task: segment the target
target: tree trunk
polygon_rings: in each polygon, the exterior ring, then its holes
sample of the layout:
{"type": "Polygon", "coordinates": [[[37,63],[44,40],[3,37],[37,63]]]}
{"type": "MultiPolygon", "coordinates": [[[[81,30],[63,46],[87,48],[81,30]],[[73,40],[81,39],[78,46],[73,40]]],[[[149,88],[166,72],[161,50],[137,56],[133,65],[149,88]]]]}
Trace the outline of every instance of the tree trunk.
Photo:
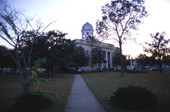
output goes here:
{"type": "Polygon", "coordinates": [[[123,55],[121,53],[121,76],[124,76],[124,64],[123,55]]]}
{"type": "Polygon", "coordinates": [[[28,95],[30,90],[30,84],[27,80],[27,79],[30,75],[30,71],[26,71],[26,75],[24,78],[24,73],[19,63],[16,65],[18,65],[19,73],[19,79],[22,87],[23,95],[28,95]]]}
{"type": "Polygon", "coordinates": [[[29,93],[29,84],[26,84],[29,82],[24,81],[23,74],[22,70],[20,68],[19,71],[19,78],[22,88],[23,95],[28,95],[29,93]]]}
{"type": "Polygon", "coordinates": [[[30,92],[30,83],[29,82],[25,82],[23,86],[23,93],[24,95],[28,95],[30,92]]]}
{"type": "Polygon", "coordinates": [[[121,76],[124,76],[124,61],[122,51],[122,43],[123,42],[119,41],[120,52],[121,60],[121,76]]]}
{"type": "Polygon", "coordinates": [[[21,66],[21,64],[19,56],[17,53],[17,50],[15,53],[15,56],[10,53],[10,54],[12,58],[16,64],[17,67],[19,71],[19,80],[21,84],[22,88],[23,95],[28,95],[29,93],[30,88],[30,84],[27,80],[27,79],[31,74],[30,68],[25,70],[27,71],[25,72],[26,74],[25,78],[24,76],[24,72],[21,66]]]}
{"type": "Polygon", "coordinates": [[[47,76],[52,77],[53,75],[53,70],[51,70],[53,69],[49,70],[47,76]]]}
{"type": "Polygon", "coordinates": [[[159,62],[159,70],[162,75],[163,72],[162,65],[162,61],[160,59],[159,62]]]}

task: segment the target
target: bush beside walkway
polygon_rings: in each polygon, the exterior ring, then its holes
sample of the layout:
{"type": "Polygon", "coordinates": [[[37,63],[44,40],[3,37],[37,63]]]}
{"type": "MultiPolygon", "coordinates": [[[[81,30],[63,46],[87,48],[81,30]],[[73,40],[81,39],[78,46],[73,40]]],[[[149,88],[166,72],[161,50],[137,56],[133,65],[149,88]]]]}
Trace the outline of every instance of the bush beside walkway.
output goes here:
{"type": "MultiPolygon", "coordinates": [[[[54,100],[53,98],[54,105],[47,109],[42,111],[43,112],[63,112],[65,108],[65,106],[67,102],[67,98],[70,93],[70,92],[74,77],[74,75],[60,74],[56,75],[54,75],[54,77],[49,78],[45,78],[49,81],[47,82],[42,82],[41,88],[45,90],[47,90],[51,92],[56,94],[57,96],[54,100]]],[[[3,74],[5,75],[0,75],[0,108],[0,112],[8,111],[10,112],[14,112],[16,109],[16,112],[18,112],[16,108],[14,108],[14,99],[22,93],[20,84],[18,79],[18,75],[9,75],[3,74]]],[[[33,87],[32,88],[33,90],[33,87]]]]}
{"type": "Polygon", "coordinates": [[[124,77],[120,77],[120,73],[110,72],[105,72],[103,73],[92,73],[84,74],[82,75],[85,80],[89,86],[92,91],[96,96],[107,112],[135,112],[133,111],[129,111],[117,108],[113,106],[112,105],[110,101],[110,97],[117,89],[121,87],[125,87],[129,85],[131,85],[145,87],[156,95],[158,99],[158,106],[153,110],[147,111],[150,112],[170,112],[170,72],[164,73],[165,74],[160,74],[156,72],[147,73],[135,74],[125,74],[125,76],[124,77]]]}

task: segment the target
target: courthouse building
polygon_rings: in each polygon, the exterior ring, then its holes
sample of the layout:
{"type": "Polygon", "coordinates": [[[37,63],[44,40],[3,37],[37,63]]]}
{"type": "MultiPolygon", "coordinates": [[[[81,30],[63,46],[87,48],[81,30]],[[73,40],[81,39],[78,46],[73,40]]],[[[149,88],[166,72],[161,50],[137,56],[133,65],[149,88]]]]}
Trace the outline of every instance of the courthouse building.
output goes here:
{"type": "Polygon", "coordinates": [[[77,39],[75,40],[76,44],[76,46],[80,46],[84,48],[86,53],[89,57],[89,65],[85,67],[80,68],[80,70],[87,71],[95,71],[95,70],[100,68],[101,69],[113,69],[113,62],[112,62],[114,55],[116,55],[117,54],[119,49],[113,45],[111,44],[105,43],[100,41],[99,42],[96,38],[95,41],[93,41],[89,38],[92,37],[94,37],[93,33],[94,31],[93,26],[89,23],[88,22],[86,23],[82,26],[81,33],[82,33],[82,37],[81,39],[77,39]],[[99,66],[98,62],[97,64],[92,64],[92,55],[91,53],[93,48],[94,48],[98,47],[105,52],[105,57],[106,63],[103,63],[99,66]]]}

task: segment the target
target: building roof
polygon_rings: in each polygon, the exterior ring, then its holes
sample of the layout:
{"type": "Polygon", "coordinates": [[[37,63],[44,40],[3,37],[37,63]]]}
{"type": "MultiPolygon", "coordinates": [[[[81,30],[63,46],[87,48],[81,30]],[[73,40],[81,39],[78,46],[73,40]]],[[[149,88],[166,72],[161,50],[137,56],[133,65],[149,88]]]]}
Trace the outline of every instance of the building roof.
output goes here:
{"type": "Polygon", "coordinates": [[[102,42],[98,41],[94,42],[87,41],[89,40],[76,39],[75,42],[77,45],[81,45],[95,47],[99,47],[107,49],[113,50],[117,49],[114,45],[102,42]],[[92,46],[92,44],[93,44],[93,45],[92,46]]]}

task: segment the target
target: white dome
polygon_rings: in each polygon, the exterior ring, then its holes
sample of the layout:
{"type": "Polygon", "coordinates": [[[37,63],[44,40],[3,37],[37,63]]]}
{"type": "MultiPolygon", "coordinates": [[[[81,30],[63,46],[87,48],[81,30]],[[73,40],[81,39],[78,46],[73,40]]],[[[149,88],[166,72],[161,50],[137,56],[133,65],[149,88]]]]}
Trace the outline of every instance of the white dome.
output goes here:
{"type": "Polygon", "coordinates": [[[89,23],[88,22],[86,23],[82,26],[82,31],[85,30],[89,30],[94,31],[93,28],[93,26],[89,23]]]}
{"type": "Polygon", "coordinates": [[[81,29],[82,35],[82,39],[84,40],[88,40],[89,35],[90,36],[93,36],[93,30],[94,32],[93,27],[90,23],[86,22],[88,23],[85,23],[82,27],[82,31],[81,29]]]}

